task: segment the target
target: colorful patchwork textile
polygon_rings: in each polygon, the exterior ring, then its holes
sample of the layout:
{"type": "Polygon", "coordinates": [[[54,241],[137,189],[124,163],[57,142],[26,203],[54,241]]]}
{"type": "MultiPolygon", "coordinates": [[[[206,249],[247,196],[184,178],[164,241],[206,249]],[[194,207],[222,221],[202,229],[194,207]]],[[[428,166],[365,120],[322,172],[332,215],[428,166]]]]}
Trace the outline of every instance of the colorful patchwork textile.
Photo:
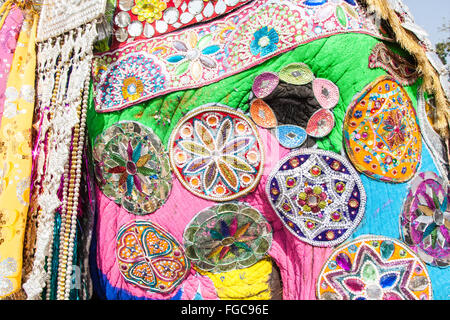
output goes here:
{"type": "Polygon", "coordinates": [[[114,18],[114,28],[113,47],[117,47],[121,43],[143,39],[147,39],[179,29],[195,23],[208,21],[237,8],[251,0],[117,0],[116,12],[114,18]]]}
{"type": "Polygon", "coordinates": [[[378,43],[372,50],[371,54],[369,57],[369,68],[381,68],[385,70],[397,80],[400,84],[405,85],[410,85],[416,81],[418,77],[418,73],[417,66],[415,66],[406,59],[394,53],[383,43],[378,43]]]}
{"type": "Polygon", "coordinates": [[[267,196],[273,208],[285,226],[299,239],[315,246],[333,246],[346,240],[358,225],[364,214],[366,195],[362,184],[357,173],[344,158],[331,152],[314,149],[301,149],[283,158],[269,176],[266,187],[267,196]]]}
{"type": "Polygon", "coordinates": [[[123,226],[119,231],[117,237],[117,260],[120,272],[126,281],[132,284],[151,291],[161,293],[167,293],[173,291],[183,280],[190,270],[190,262],[185,256],[183,249],[173,237],[164,230],[153,223],[143,220],[135,220],[123,226]]]}
{"type": "Polygon", "coordinates": [[[202,211],[196,215],[186,228],[183,236],[186,249],[186,254],[191,261],[201,270],[215,273],[245,268],[251,266],[263,258],[267,253],[271,246],[272,240],[272,229],[270,225],[259,211],[246,204],[240,203],[227,203],[211,207],[202,211]]]}
{"type": "Polygon", "coordinates": [[[114,124],[97,137],[93,152],[95,164],[97,182],[107,196],[130,212],[137,215],[143,215],[153,212],[163,204],[170,193],[172,182],[171,171],[168,158],[164,148],[158,136],[153,133],[152,129],[146,127],[137,122],[124,121],[114,124]]]}
{"type": "Polygon", "coordinates": [[[186,31],[174,32],[147,40],[133,42],[113,51],[97,55],[93,67],[93,75],[96,110],[100,112],[108,112],[122,109],[135,103],[177,90],[200,87],[220,80],[250,68],[274,56],[316,39],[347,32],[366,33],[377,37],[381,36],[372,23],[365,19],[356,3],[332,2],[321,5],[310,5],[300,0],[284,0],[274,3],[268,3],[264,0],[257,0],[233,12],[222,18],[209,23],[196,26],[186,31]],[[143,82],[143,88],[130,98],[128,94],[124,94],[129,81],[143,82]]]}
{"type": "Polygon", "coordinates": [[[370,177],[378,180],[398,183],[408,181],[415,174],[421,158],[422,141],[414,107],[406,91],[392,77],[384,76],[377,79],[363,90],[348,108],[344,124],[344,132],[345,148],[350,159],[356,169],[370,177]]]}
{"type": "Polygon", "coordinates": [[[252,191],[258,183],[262,173],[264,158],[262,147],[256,128],[251,121],[240,112],[222,105],[212,104],[196,108],[181,119],[173,131],[169,143],[170,159],[174,172],[183,185],[190,191],[200,197],[216,201],[225,201],[234,199],[252,191]]]}
{"type": "Polygon", "coordinates": [[[318,138],[326,137],[333,129],[335,122],[333,113],[329,110],[336,106],[339,100],[339,89],[334,83],[326,79],[315,78],[313,73],[305,63],[292,63],[283,67],[279,73],[269,72],[264,72],[256,77],[253,83],[252,92],[256,98],[250,102],[250,114],[255,123],[264,128],[271,128],[276,127],[275,133],[280,144],[287,148],[298,148],[306,141],[308,136],[318,138]]]}
{"type": "Polygon", "coordinates": [[[422,172],[415,177],[411,183],[411,188],[404,205],[403,212],[400,218],[402,235],[403,240],[418,254],[421,259],[427,263],[441,267],[448,267],[450,264],[450,208],[449,204],[450,196],[450,186],[433,172],[422,172]]]}
{"type": "Polygon", "coordinates": [[[317,298],[327,300],[432,300],[431,282],[425,265],[413,252],[397,240],[379,236],[365,236],[360,237],[337,248],[323,266],[317,285],[317,298]]]}

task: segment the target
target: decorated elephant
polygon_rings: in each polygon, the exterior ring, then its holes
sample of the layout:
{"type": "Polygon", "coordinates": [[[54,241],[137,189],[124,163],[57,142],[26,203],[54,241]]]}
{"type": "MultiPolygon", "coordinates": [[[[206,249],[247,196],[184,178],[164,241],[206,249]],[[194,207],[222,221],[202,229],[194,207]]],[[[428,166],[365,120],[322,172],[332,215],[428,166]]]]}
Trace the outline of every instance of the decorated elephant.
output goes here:
{"type": "MultiPolygon", "coordinates": [[[[13,218],[11,205],[0,216],[0,297],[11,299],[206,300],[427,300],[448,298],[450,251],[450,217],[448,173],[449,74],[426,35],[401,0],[123,0],[67,2],[45,1],[34,19],[30,40],[37,43],[34,119],[28,118],[29,146],[8,151],[12,154],[22,153],[28,167],[26,200],[13,218]]],[[[13,179],[14,159],[1,170],[5,191],[13,179]]],[[[5,103],[0,135],[9,134],[5,122],[9,105],[5,103]]],[[[5,102],[27,98],[8,89],[5,102]]]]}

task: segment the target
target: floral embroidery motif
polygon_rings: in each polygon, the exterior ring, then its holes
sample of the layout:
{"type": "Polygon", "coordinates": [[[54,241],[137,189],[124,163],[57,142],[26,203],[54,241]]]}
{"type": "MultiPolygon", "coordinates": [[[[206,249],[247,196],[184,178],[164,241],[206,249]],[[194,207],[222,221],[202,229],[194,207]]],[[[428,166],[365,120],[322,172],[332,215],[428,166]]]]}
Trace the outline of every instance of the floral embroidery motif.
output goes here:
{"type": "Polygon", "coordinates": [[[167,4],[165,1],[153,0],[135,0],[135,4],[130,11],[137,16],[139,21],[145,21],[151,23],[162,18],[163,11],[167,8],[167,4]]]}
{"type": "Polygon", "coordinates": [[[260,142],[256,129],[244,115],[230,108],[218,105],[207,105],[194,110],[181,119],[172,134],[169,144],[172,167],[178,178],[188,190],[203,198],[218,201],[225,201],[236,198],[250,191],[258,183],[262,173],[263,159],[260,142]]]}
{"type": "MultiPolygon", "coordinates": [[[[123,109],[136,103],[178,90],[201,87],[250,68],[265,61],[273,56],[289,50],[315,39],[341,33],[354,32],[363,32],[380,37],[377,28],[361,14],[358,5],[351,6],[344,2],[341,6],[347,6],[359,14],[354,16],[344,9],[341,13],[347,22],[343,26],[333,14],[324,20],[316,19],[317,14],[323,11],[326,5],[313,7],[304,4],[302,0],[286,0],[268,3],[264,0],[258,0],[241,7],[219,19],[194,26],[187,31],[168,32],[180,19],[191,15],[194,22],[194,15],[187,11],[202,7],[207,8],[222,6],[224,1],[210,1],[190,0],[185,12],[178,16],[179,12],[169,2],[162,18],[151,24],[141,22],[133,17],[127,17],[129,8],[119,8],[121,16],[125,17],[129,25],[116,28],[116,36],[123,37],[123,41],[127,40],[131,29],[135,39],[152,38],[152,41],[141,40],[129,42],[114,50],[96,55],[93,64],[93,73],[96,111],[107,112],[123,109]],[[144,90],[139,100],[126,99],[122,95],[123,79],[133,77],[141,80],[144,85],[144,90]],[[144,60],[127,58],[144,55],[144,60]],[[150,81],[156,76],[156,84],[150,81]]],[[[186,3],[181,1],[180,8],[186,3]]]]}
{"type": "Polygon", "coordinates": [[[279,37],[275,29],[271,28],[269,29],[266,25],[254,33],[254,40],[250,44],[250,49],[251,53],[255,56],[259,54],[263,57],[268,55],[273,52],[276,51],[277,47],[276,45],[279,41],[279,37]]]}
{"type": "Polygon", "coordinates": [[[302,149],[298,151],[291,153],[279,162],[267,180],[266,191],[271,205],[285,226],[299,239],[315,246],[333,246],[347,239],[360,222],[364,213],[366,197],[364,189],[357,173],[344,158],[331,152],[313,149],[302,149]]]}
{"type": "Polygon", "coordinates": [[[182,75],[190,69],[193,79],[199,80],[203,72],[202,68],[215,68],[217,65],[216,61],[212,58],[210,56],[216,53],[220,50],[220,46],[215,44],[210,44],[212,37],[210,34],[204,36],[197,41],[197,33],[190,32],[188,44],[182,41],[174,41],[173,46],[180,54],[170,56],[166,59],[170,63],[177,63],[176,75],[182,75]]]}
{"type": "Polygon", "coordinates": [[[424,262],[441,267],[448,267],[450,264],[450,209],[449,202],[450,188],[442,179],[432,172],[424,172],[417,175],[411,183],[411,189],[405,202],[400,220],[403,240],[421,257],[424,262]]]}
{"type": "Polygon", "coordinates": [[[394,79],[388,76],[384,76],[377,79],[363,90],[348,108],[344,123],[344,144],[348,155],[357,170],[376,180],[386,181],[399,183],[407,181],[415,174],[421,158],[422,142],[414,108],[406,92],[394,79]]]}
{"type": "Polygon", "coordinates": [[[0,298],[6,297],[7,296],[13,292],[14,288],[12,281],[7,277],[13,276],[17,273],[18,269],[18,265],[17,263],[13,258],[9,257],[0,262],[0,298]]]}
{"type": "Polygon", "coordinates": [[[147,95],[164,89],[166,78],[165,73],[157,59],[155,57],[145,53],[135,53],[127,56],[113,64],[108,68],[99,66],[98,71],[100,76],[103,78],[100,90],[97,94],[97,99],[103,103],[109,104],[114,108],[119,105],[126,102],[135,103],[141,100],[147,95]]]}
{"type": "Polygon", "coordinates": [[[151,222],[142,220],[135,220],[123,226],[122,226],[118,233],[117,240],[117,259],[119,269],[126,282],[127,282],[153,292],[164,293],[169,293],[175,289],[184,279],[190,270],[190,262],[185,256],[182,246],[169,234],[164,230],[151,222]]]}
{"type": "Polygon", "coordinates": [[[406,126],[403,121],[403,117],[400,111],[396,110],[389,113],[386,119],[383,124],[384,124],[383,130],[389,133],[386,137],[386,141],[387,141],[391,149],[395,147],[400,146],[405,141],[406,133],[406,126]]]}
{"type": "Polygon", "coordinates": [[[149,214],[159,208],[165,201],[171,191],[171,172],[168,158],[161,142],[152,130],[136,122],[123,121],[115,124],[106,130],[96,139],[94,147],[94,154],[97,182],[105,195],[124,207],[128,211],[137,215],[149,214]]]}
{"type": "Polygon", "coordinates": [[[130,78],[125,78],[123,82],[122,91],[123,98],[132,101],[138,100],[142,95],[143,91],[143,84],[142,80],[138,79],[135,77],[128,77],[130,78]]]}
{"type": "Polygon", "coordinates": [[[318,279],[317,288],[317,298],[324,300],[432,300],[431,282],[425,266],[419,258],[399,241],[379,236],[365,236],[356,239],[336,249],[324,265],[318,279]]]}
{"type": "Polygon", "coordinates": [[[272,233],[271,226],[257,210],[246,204],[240,203],[227,203],[214,206],[199,212],[186,228],[184,234],[184,244],[186,248],[186,254],[197,267],[205,271],[209,271],[214,273],[227,271],[249,267],[262,259],[270,248],[272,240],[272,233]]]}

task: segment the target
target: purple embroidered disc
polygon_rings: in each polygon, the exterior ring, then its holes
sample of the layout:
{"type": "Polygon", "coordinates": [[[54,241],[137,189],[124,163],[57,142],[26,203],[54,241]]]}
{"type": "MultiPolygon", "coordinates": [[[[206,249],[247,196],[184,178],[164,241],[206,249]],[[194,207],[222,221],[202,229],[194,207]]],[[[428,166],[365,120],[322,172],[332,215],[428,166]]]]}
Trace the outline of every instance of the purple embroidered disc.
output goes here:
{"type": "Polygon", "coordinates": [[[270,203],[281,220],[290,231],[301,240],[316,246],[328,247],[336,245],[347,239],[362,219],[365,209],[366,195],[361,181],[357,173],[346,159],[335,153],[316,149],[301,149],[291,153],[279,162],[270,175],[266,187],[266,192],[270,203]]]}

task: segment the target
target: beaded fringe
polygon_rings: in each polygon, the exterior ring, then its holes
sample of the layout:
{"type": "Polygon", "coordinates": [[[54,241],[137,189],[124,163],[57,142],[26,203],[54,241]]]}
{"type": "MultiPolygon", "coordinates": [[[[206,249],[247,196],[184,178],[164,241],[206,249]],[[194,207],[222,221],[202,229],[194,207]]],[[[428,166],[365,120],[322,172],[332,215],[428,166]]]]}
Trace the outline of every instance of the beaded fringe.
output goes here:
{"type": "Polygon", "coordinates": [[[72,277],[72,266],[74,243],[76,236],[77,217],[80,199],[79,199],[84,147],[86,114],[89,92],[90,70],[93,53],[93,45],[97,35],[96,20],[56,37],[41,42],[38,47],[38,104],[35,111],[39,116],[40,129],[36,139],[38,155],[35,163],[36,174],[33,192],[36,196],[38,224],[33,267],[27,281],[22,285],[29,299],[40,299],[43,289],[47,288],[45,298],[49,299],[51,295],[50,280],[51,273],[57,273],[57,288],[56,299],[69,299],[72,277]],[[58,270],[52,270],[52,256],[54,220],[56,214],[61,214],[61,227],[58,237],[59,241],[58,270]]]}

